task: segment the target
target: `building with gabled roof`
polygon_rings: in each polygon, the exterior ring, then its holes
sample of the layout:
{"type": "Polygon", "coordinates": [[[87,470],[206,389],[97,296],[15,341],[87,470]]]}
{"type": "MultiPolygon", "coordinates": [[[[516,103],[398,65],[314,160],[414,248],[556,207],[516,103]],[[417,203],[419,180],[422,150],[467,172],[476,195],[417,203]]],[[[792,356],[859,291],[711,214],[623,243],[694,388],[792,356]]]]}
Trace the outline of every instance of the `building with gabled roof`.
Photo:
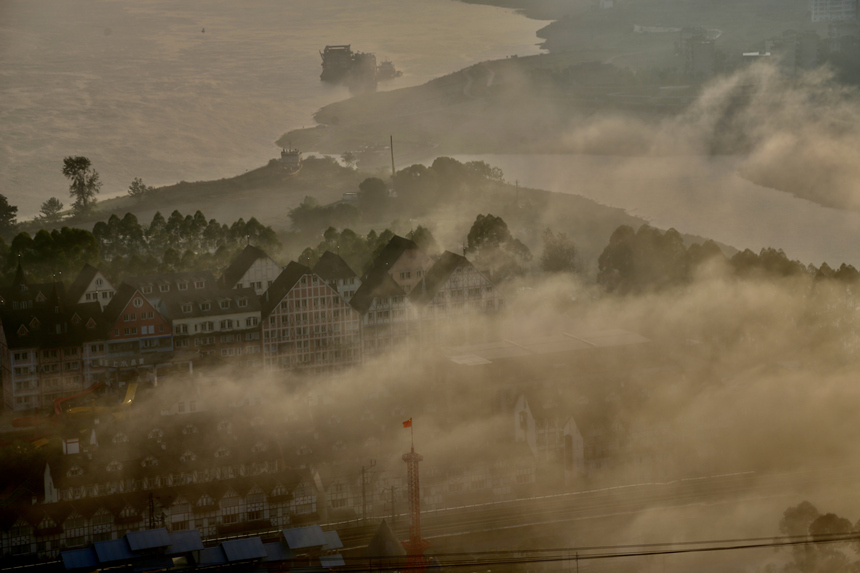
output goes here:
{"type": "Polygon", "coordinates": [[[73,303],[98,302],[102,310],[108,305],[116,290],[99,269],[87,263],[84,266],[68,290],[67,293],[68,300],[73,303]]]}
{"type": "Polygon", "coordinates": [[[69,303],[62,282],[28,285],[20,264],[13,284],[5,290],[4,302],[0,316],[0,366],[2,370],[4,407],[12,410],[49,409],[56,398],[80,391],[93,375],[84,356],[84,348],[90,342],[104,337],[104,327],[99,304],[95,301],[87,303],[69,303]]]}
{"type": "Polygon", "coordinates": [[[423,277],[424,273],[433,266],[433,260],[421,250],[414,241],[395,235],[390,240],[374,260],[369,270],[362,277],[362,281],[372,273],[382,270],[390,275],[404,290],[408,294],[423,277]]]}
{"type": "Polygon", "coordinates": [[[336,370],[361,363],[361,342],[360,315],[329,285],[309,268],[292,261],[275,280],[261,298],[261,313],[264,365],[267,369],[280,369],[316,373],[336,370]]]}
{"type": "Polygon", "coordinates": [[[473,317],[492,315],[504,308],[504,299],[494,284],[465,257],[446,250],[409,293],[410,300],[419,310],[422,338],[425,343],[433,345],[449,345],[467,341],[474,342],[473,326],[480,330],[482,325],[477,321],[472,320],[473,317]]]}
{"type": "MultiPolygon", "coordinates": [[[[350,305],[360,314],[362,329],[362,349],[364,358],[382,354],[389,350],[412,347],[419,342],[419,327],[417,311],[411,303],[404,290],[383,268],[377,268],[366,275],[364,280],[350,301],[350,305]]],[[[391,353],[392,357],[406,358],[406,353],[391,353]]]]}
{"type": "Polygon", "coordinates": [[[324,280],[342,296],[345,300],[349,301],[360,285],[361,281],[357,274],[351,269],[344,259],[337,254],[330,251],[325,251],[313,268],[313,272],[324,280]]]}
{"type": "Polygon", "coordinates": [[[262,295],[273,283],[280,274],[283,268],[266,254],[263,250],[249,244],[235,257],[220,278],[221,284],[227,288],[253,288],[258,295],[262,295]]]}
{"type": "Polygon", "coordinates": [[[228,289],[213,282],[210,286],[166,293],[161,298],[156,308],[172,322],[175,349],[195,352],[201,356],[209,356],[215,359],[255,366],[261,366],[260,299],[252,288],[228,289]]]}
{"type": "Polygon", "coordinates": [[[148,372],[156,375],[157,365],[171,361],[173,352],[172,327],[169,319],[162,315],[152,302],[148,300],[140,289],[124,281],[119,287],[116,294],[104,311],[104,318],[106,329],[106,354],[103,362],[106,367],[115,371],[118,378],[135,379],[141,374],[148,372]]]}
{"type": "Polygon", "coordinates": [[[163,273],[125,278],[123,282],[133,286],[139,290],[147,300],[157,305],[162,297],[178,293],[183,293],[215,287],[216,280],[210,271],[188,271],[186,272],[163,273]]]}

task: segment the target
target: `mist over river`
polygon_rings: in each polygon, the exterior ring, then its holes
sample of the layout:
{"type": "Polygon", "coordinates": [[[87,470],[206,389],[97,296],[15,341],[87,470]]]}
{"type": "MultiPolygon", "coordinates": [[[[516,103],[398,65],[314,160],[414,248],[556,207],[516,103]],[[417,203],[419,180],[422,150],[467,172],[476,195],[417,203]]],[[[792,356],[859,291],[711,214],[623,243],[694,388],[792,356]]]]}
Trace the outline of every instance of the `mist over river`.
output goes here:
{"type": "Polygon", "coordinates": [[[576,155],[457,155],[460,161],[482,160],[502,169],[507,180],[524,186],[581,195],[606,205],[622,208],[662,229],[673,227],[679,231],[714,239],[742,250],[748,248],[756,252],[765,247],[782,248],[790,258],[817,265],[825,262],[834,267],[844,262],[860,268],[860,213],[824,207],[784,192],[760,186],[743,179],[738,173],[744,160],[738,157],[637,157],[576,155]]]}
{"type": "Polygon", "coordinates": [[[137,0],[133,2],[100,0],[0,0],[0,192],[20,208],[19,217],[32,216],[44,200],[54,195],[68,205],[68,183],[61,174],[62,158],[69,155],[89,156],[104,181],[101,198],[124,193],[134,176],[151,185],[227,177],[258,166],[279,154],[274,141],[286,131],[314,123],[311,115],[321,106],[349,97],[347,89],[320,83],[320,50],[327,44],[352,44],[353,49],[375,53],[378,60],[391,59],[404,76],[380,85],[381,90],[417,85],[483,60],[538,53],[536,30],[546,24],[499,8],[465,4],[451,0],[253,0],[137,0]]]}

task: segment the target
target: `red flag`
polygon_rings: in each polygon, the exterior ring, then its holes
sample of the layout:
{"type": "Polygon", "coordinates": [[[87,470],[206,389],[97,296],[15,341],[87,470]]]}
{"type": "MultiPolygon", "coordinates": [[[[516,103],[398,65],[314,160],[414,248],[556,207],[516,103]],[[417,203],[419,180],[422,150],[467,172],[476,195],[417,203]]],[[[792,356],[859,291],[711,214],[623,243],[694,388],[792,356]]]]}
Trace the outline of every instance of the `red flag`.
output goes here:
{"type": "Polygon", "coordinates": [[[403,427],[406,428],[411,428],[412,426],[412,420],[411,418],[408,420],[403,422],[403,427]]]}

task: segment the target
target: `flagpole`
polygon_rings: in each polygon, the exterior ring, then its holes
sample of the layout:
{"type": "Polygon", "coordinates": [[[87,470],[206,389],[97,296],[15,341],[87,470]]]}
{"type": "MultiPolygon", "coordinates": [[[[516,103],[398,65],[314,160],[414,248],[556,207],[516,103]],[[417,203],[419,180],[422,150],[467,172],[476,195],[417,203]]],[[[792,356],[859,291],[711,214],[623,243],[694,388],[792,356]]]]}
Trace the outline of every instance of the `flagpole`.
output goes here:
{"type": "Polygon", "coordinates": [[[414,426],[412,420],[412,418],[410,418],[410,424],[411,444],[412,449],[414,452],[414,426]]]}

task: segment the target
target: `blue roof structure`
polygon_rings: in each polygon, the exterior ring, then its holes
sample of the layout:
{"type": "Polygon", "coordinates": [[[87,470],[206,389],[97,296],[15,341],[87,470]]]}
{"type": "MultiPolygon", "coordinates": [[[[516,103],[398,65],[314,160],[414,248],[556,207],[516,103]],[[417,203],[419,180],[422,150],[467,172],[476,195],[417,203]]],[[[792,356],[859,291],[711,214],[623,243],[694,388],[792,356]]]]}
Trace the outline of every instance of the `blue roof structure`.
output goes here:
{"type": "Polygon", "coordinates": [[[152,571],[160,571],[172,568],[174,564],[171,558],[162,556],[157,556],[153,557],[150,557],[136,562],[132,564],[134,573],[144,573],[152,571]]]}
{"type": "Polygon", "coordinates": [[[83,569],[91,570],[97,567],[99,563],[96,554],[92,547],[88,547],[83,549],[70,550],[61,552],[61,559],[66,570],[83,569]]]}
{"type": "Polygon", "coordinates": [[[262,562],[276,562],[280,561],[291,560],[295,558],[295,556],[286,544],[280,540],[275,542],[265,543],[263,545],[268,556],[262,562]]]}
{"type": "Polygon", "coordinates": [[[166,528],[158,528],[160,529],[145,530],[126,533],[125,537],[128,541],[128,545],[132,551],[137,551],[162,547],[168,547],[171,543],[170,536],[166,528]]]}
{"type": "Polygon", "coordinates": [[[221,546],[215,546],[217,547],[205,548],[200,551],[197,557],[196,562],[198,566],[224,565],[228,563],[226,556],[221,546]]]}
{"type": "Polygon", "coordinates": [[[293,550],[316,547],[322,547],[329,542],[319,525],[314,525],[305,527],[286,529],[282,531],[285,541],[290,549],[293,550]]]}
{"type": "Polygon", "coordinates": [[[165,552],[166,555],[177,555],[194,551],[198,551],[204,548],[199,531],[195,530],[186,530],[169,533],[170,543],[165,552]]]}
{"type": "Polygon", "coordinates": [[[256,559],[261,559],[267,557],[267,553],[259,536],[250,538],[231,540],[222,542],[221,546],[227,559],[229,562],[244,561],[256,559]]]}
{"type": "Polygon", "coordinates": [[[119,561],[128,561],[139,556],[131,550],[129,544],[125,538],[120,539],[95,542],[92,546],[100,564],[104,564],[119,561]]]}
{"type": "Polygon", "coordinates": [[[345,563],[343,557],[339,554],[333,554],[329,555],[324,555],[320,557],[320,562],[322,567],[327,569],[331,568],[340,567],[344,567],[345,563]]]}
{"type": "Polygon", "coordinates": [[[343,548],[343,544],[336,531],[332,530],[323,532],[327,542],[322,549],[327,551],[341,549],[343,548]]]}

